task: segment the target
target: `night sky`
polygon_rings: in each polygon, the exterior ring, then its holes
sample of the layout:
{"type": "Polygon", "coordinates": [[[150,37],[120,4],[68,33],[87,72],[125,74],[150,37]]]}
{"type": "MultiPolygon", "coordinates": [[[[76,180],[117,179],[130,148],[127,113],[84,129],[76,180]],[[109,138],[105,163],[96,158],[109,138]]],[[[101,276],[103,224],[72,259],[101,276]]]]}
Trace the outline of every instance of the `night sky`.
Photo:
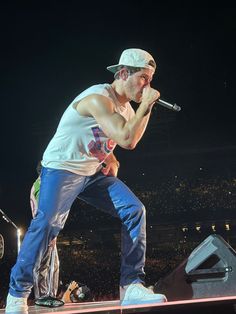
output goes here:
{"type": "MultiPolygon", "coordinates": [[[[118,148],[117,153],[125,170],[130,167],[140,169],[137,156],[165,154],[168,162],[168,156],[190,151],[224,149],[236,149],[235,133],[236,77],[236,6],[222,2],[220,7],[206,2],[202,5],[166,2],[156,1],[134,1],[101,2],[57,1],[49,1],[45,3],[33,1],[10,1],[1,5],[1,119],[0,206],[16,224],[27,224],[30,218],[29,191],[36,176],[35,168],[56,128],[62,113],[72,100],[84,89],[93,84],[108,82],[112,82],[112,74],[106,70],[106,66],[117,63],[121,52],[127,48],[140,48],[148,50],[154,57],[157,63],[158,70],[152,85],[160,91],[162,99],[182,106],[181,112],[175,113],[159,106],[153,112],[149,127],[136,151],[127,152],[118,148]]],[[[124,170],[121,174],[125,180],[126,174],[124,170]]]]}

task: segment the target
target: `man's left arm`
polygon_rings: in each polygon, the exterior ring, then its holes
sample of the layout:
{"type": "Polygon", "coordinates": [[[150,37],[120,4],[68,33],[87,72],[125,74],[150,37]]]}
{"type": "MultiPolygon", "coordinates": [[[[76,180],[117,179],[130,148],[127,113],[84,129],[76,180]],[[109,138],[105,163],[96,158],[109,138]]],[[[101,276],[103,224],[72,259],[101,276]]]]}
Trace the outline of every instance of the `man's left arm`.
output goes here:
{"type": "Polygon", "coordinates": [[[105,163],[105,167],[102,170],[103,174],[110,176],[114,176],[117,177],[118,169],[120,166],[120,165],[119,161],[118,161],[113,153],[110,153],[107,157],[104,162],[105,163]]]}

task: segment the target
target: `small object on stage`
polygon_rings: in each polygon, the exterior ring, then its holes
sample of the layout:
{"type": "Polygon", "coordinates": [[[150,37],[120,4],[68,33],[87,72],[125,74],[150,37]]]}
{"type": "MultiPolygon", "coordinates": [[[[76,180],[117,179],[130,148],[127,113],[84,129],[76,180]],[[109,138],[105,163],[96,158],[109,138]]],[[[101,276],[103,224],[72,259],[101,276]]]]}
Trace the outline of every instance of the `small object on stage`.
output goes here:
{"type": "Polygon", "coordinates": [[[45,297],[41,297],[35,300],[35,304],[39,306],[43,306],[52,308],[57,307],[63,306],[64,304],[65,303],[61,300],[50,296],[43,296],[45,297]]]}

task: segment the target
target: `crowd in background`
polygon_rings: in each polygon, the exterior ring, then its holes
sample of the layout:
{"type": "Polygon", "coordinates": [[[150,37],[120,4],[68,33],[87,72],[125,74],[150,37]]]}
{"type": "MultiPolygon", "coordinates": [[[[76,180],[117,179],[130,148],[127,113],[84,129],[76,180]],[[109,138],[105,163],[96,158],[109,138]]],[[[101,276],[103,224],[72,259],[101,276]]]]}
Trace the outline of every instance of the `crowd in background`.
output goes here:
{"type": "MultiPolygon", "coordinates": [[[[236,198],[236,178],[215,177],[193,178],[174,176],[168,177],[158,183],[148,182],[145,181],[145,186],[139,183],[133,183],[131,188],[144,204],[147,210],[147,220],[156,222],[189,221],[199,218],[205,219],[210,218],[214,215],[215,219],[227,218],[231,218],[235,210],[236,198]]],[[[116,223],[113,218],[94,209],[89,209],[89,216],[88,213],[88,206],[77,199],[69,216],[67,224],[73,229],[73,226],[82,229],[88,226],[92,227],[105,220],[112,224],[116,223]]]]}

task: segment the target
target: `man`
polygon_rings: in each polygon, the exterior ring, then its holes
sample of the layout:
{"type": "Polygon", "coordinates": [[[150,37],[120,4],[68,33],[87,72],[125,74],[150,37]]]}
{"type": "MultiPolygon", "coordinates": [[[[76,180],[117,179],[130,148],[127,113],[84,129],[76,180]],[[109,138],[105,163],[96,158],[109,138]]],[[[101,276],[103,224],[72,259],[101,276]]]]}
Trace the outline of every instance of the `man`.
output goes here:
{"type": "Polygon", "coordinates": [[[129,189],[126,185],[117,178],[119,163],[113,153],[116,144],[126,149],[134,149],[142,137],[147,126],[154,103],[160,97],[160,93],[150,86],[156,68],[156,64],[152,56],[144,50],[131,48],[123,51],[118,64],[106,68],[114,74],[114,81],[110,84],[101,84],[90,87],[76,97],[63,114],[55,134],[44,152],[42,163],[41,182],[38,213],[35,219],[33,219],[23,241],[17,261],[11,272],[10,287],[7,302],[6,312],[19,310],[27,314],[27,299],[33,283],[32,273],[36,261],[43,253],[52,239],[56,237],[64,225],[65,219],[76,197],[119,218],[122,223],[122,234],[120,290],[121,305],[162,302],[166,302],[166,297],[144,287],[144,274],[146,243],[146,217],[144,205],[140,201],[129,189]],[[134,101],[140,105],[135,113],[128,101],[134,101]]]}
{"type": "MultiPolygon", "coordinates": [[[[54,238],[49,244],[47,249],[42,257],[42,259],[37,261],[33,270],[34,294],[36,301],[34,302],[38,305],[41,305],[53,307],[61,306],[65,303],[60,300],[56,299],[58,287],[59,277],[59,261],[57,249],[56,244],[56,238],[54,238]]],[[[37,167],[38,178],[34,182],[30,192],[30,202],[33,219],[37,216],[38,209],[38,202],[40,190],[40,185],[41,161],[37,167]]]]}

